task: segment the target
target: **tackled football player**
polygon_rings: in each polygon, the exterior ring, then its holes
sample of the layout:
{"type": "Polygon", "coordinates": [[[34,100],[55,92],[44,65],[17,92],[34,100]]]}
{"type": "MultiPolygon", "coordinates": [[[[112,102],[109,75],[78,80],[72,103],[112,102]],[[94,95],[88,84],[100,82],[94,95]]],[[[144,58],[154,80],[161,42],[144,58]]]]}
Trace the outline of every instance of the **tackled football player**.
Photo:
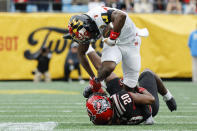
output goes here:
{"type": "MultiPolygon", "coordinates": [[[[101,91],[101,93],[96,93],[91,86],[85,88],[85,92],[84,97],[88,98],[86,104],[87,111],[91,121],[95,124],[130,124],[128,125],[139,124],[143,122],[146,124],[153,124],[154,122],[153,117],[156,116],[159,110],[159,102],[158,93],[163,96],[163,99],[166,103],[170,111],[173,111],[177,109],[177,106],[175,100],[168,89],[164,85],[159,77],[149,69],[145,69],[140,75],[138,80],[139,86],[135,87],[135,92],[126,91],[125,89],[121,87],[121,84],[118,77],[113,73],[106,79],[107,91],[110,95],[108,98],[107,95],[101,91]]],[[[101,62],[100,58],[92,48],[90,47],[87,54],[90,60],[97,70],[101,66],[101,62]]]]}
{"type": "Polygon", "coordinates": [[[145,36],[149,33],[140,33],[138,28],[135,25],[128,15],[128,14],[120,10],[114,8],[104,7],[97,7],[84,14],[72,16],[69,22],[68,26],[70,35],[75,42],[76,40],[79,44],[79,50],[78,54],[80,62],[85,69],[87,71],[91,78],[90,82],[94,88],[98,89],[101,81],[105,80],[113,71],[118,63],[122,60],[123,76],[123,84],[124,88],[131,89],[131,90],[135,88],[137,84],[139,73],[141,66],[141,62],[140,49],[141,41],[140,36],[145,36]],[[105,36],[106,32],[106,28],[110,29],[111,28],[109,37],[105,38],[103,36],[104,46],[102,51],[101,64],[98,70],[97,79],[91,68],[85,55],[85,53],[88,49],[89,45],[91,39],[99,39],[102,35],[105,36]]]}

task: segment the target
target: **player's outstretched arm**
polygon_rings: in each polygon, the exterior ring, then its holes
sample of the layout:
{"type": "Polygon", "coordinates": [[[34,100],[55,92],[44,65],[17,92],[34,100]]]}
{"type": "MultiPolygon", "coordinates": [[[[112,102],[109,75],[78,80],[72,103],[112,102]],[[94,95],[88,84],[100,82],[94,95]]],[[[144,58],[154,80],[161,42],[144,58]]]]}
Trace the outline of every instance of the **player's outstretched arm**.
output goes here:
{"type": "Polygon", "coordinates": [[[141,93],[137,93],[129,92],[129,93],[131,96],[133,100],[136,104],[143,104],[150,105],[154,103],[155,102],[155,98],[144,88],[139,88],[139,92],[141,93]]]}
{"type": "Polygon", "coordinates": [[[94,51],[91,52],[87,54],[91,62],[96,69],[97,71],[101,66],[101,59],[99,55],[98,57],[98,54],[94,51]]]}
{"type": "Polygon", "coordinates": [[[93,72],[87,59],[86,54],[85,54],[88,49],[89,45],[87,44],[79,44],[78,49],[78,57],[80,62],[84,68],[90,76],[92,78],[96,77],[95,76],[93,72]]]}

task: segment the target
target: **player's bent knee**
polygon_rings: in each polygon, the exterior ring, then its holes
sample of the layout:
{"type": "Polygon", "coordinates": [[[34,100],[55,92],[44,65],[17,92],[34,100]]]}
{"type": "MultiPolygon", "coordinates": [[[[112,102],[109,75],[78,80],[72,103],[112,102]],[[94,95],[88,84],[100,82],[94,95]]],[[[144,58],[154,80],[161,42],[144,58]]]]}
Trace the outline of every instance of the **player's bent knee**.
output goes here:
{"type": "Polygon", "coordinates": [[[110,96],[122,90],[122,87],[120,85],[120,79],[119,78],[115,78],[111,80],[107,82],[106,81],[107,90],[106,88],[107,92],[111,95],[110,96]]]}
{"type": "Polygon", "coordinates": [[[153,77],[154,77],[154,73],[150,70],[149,69],[145,69],[141,74],[140,77],[144,76],[153,77]]]}
{"type": "Polygon", "coordinates": [[[153,72],[149,70],[145,70],[147,71],[143,71],[140,75],[138,79],[138,81],[144,80],[148,79],[146,80],[154,80],[155,78],[155,76],[153,72]]]}
{"type": "Polygon", "coordinates": [[[102,65],[101,70],[102,70],[111,74],[112,71],[113,73],[114,68],[115,70],[116,64],[116,63],[112,61],[106,61],[102,63],[102,65]]]}
{"type": "Polygon", "coordinates": [[[112,61],[104,61],[103,63],[102,61],[102,66],[112,70],[115,69],[116,65],[116,63],[112,61]]]}

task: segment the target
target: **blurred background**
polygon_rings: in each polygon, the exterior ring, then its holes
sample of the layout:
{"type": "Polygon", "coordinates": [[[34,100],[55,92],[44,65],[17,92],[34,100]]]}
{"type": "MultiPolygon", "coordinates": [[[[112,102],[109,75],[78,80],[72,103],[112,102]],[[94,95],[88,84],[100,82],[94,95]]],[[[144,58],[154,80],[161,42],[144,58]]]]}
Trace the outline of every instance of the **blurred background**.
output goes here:
{"type": "MultiPolygon", "coordinates": [[[[49,82],[52,80],[61,80],[66,81],[79,80],[81,84],[89,77],[78,61],[76,56],[77,48],[76,44],[69,40],[65,40],[61,37],[65,34],[68,33],[67,26],[69,19],[73,14],[80,13],[84,13],[97,6],[108,6],[122,10],[128,13],[131,18],[139,28],[148,28],[150,35],[148,38],[142,38],[141,52],[142,58],[142,69],[149,68],[155,72],[161,77],[167,79],[180,79],[190,80],[197,75],[196,55],[191,52],[197,52],[197,46],[188,46],[189,44],[196,44],[197,35],[195,34],[191,37],[191,33],[197,29],[197,0],[0,0],[0,57],[1,61],[0,68],[0,80],[33,80],[36,82],[43,80],[49,82]],[[190,35],[193,42],[189,41],[190,35]]],[[[91,42],[93,46],[100,56],[103,44],[101,40],[91,42]]],[[[118,76],[122,78],[122,73],[121,64],[119,64],[115,71],[118,76]]]]}
{"type": "Polygon", "coordinates": [[[0,0],[0,11],[7,12],[63,12],[67,13],[80,12],[85,12],[92,8],[96,6],[106,6],[120,9],[128,12],[143,13],[173,13],[190,14],[194,14],[197,12],[196,5],[196,0],[0,0]]]}

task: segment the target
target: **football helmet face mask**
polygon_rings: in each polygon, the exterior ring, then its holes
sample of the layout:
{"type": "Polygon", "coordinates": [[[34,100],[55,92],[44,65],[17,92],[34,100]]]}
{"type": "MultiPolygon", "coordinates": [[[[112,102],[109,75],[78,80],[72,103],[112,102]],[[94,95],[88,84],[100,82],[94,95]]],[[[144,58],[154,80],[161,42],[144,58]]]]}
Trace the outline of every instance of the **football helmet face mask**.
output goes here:
{"type": "Polygon", "coordinates": [[[87,42],[88,42],[92,39],[97,38],[99,34],[99,31],[94,21],[88,16],[84,14],[80,15],[78,15],[72,16],[69,22],[68,26],[69,32],[71,36],[73,39],[74,40],[80,43],[87,42]]]}
{"type": "Polygon", "coordinates": [[[91,121],[96,125],[103,125],[107,124],[112,118],[113,116],[113,111],[111,102],[109,98],[110,97],[103,96],[96,94],[94,94],[88,98],[86,102],[86,106],[88,114],[90,118],[90,122],[91,121]]]}

